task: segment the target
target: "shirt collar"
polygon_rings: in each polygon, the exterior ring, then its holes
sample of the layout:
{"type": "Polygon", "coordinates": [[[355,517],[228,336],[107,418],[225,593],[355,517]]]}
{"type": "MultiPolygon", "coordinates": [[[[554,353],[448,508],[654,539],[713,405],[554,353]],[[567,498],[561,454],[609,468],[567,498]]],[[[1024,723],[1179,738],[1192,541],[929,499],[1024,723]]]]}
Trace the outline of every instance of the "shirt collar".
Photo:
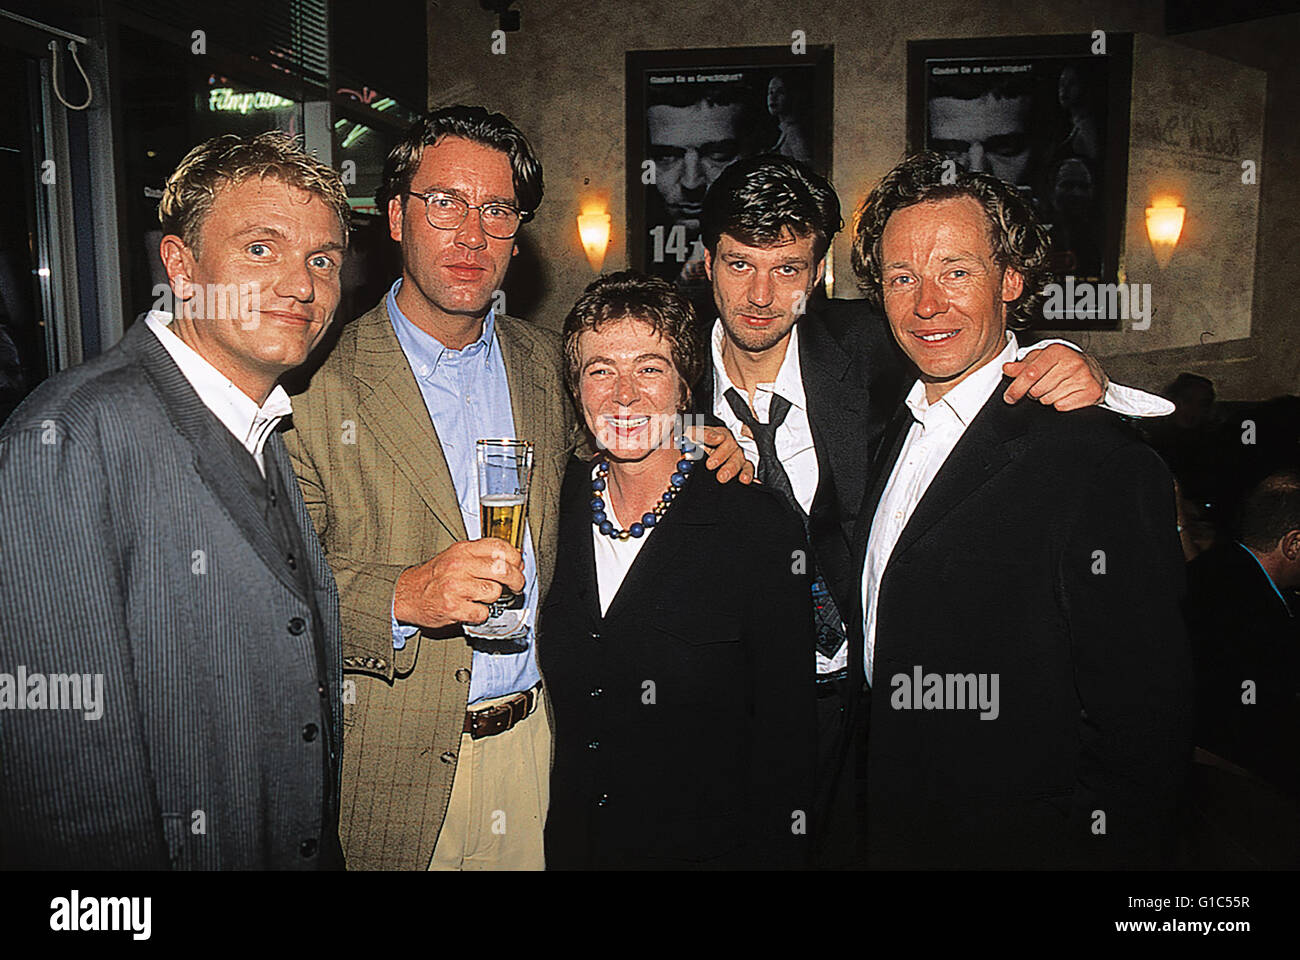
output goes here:
{"type": "MultiPolygon", "coordinates": [[[[756,391],[774,392],[789,401],[791,406],[802,410],[806,408],[806,396],[803,384],[798,345],[798,322],[792,328],[784,357],[774,382],[756,384],[756,391]]],[[[722,357],[722,349],[726,334],[720,317],[715,321],[710,339],[712,360],[715,379],[715,402],[721,400],[726,390],[734,387],[744,397],[746,392],[736,387],[727,374],[722,357]]]]}
{"type": "Polygon", "coordinates": [[[276,384],[266,399],[260,406],[219,370],[172,331],[168,325],[174,320],[171,313],[154,310],[147,314],[144,321],[170,355],[204,404],[231,432],[253,456],[260,459],[266,441],[275,425],[292,411],[290,398],[281,384],[276,384]]]}
{"type": "Polygon", "coordinates": [[[1014,333],[1008,329],[1006,333],[1007,343],[999,354],[978,368],[932,405],[926,400],[923,381],[918,379],[910,390],[905,402],[918,422],[925,425],[933,409],[936,413],[941,409],[952,414],[965,429],[983,407],[1003,378],[1002,365],[1015,360],[1018,346],[1014,333]]]}
{"type": "Polygon", "coordinates": [[[485,366],[490,364],[494,336],[495,318],[494,309],[490,308],[485,318],[480,337],[460,350],[454,350],[447,347],[436,338],[416,326],[398,307],[396,297],[402,283],[400,276],[394,283],[386,297],[387,310],[397,338],[417,378],[427,379],[435,374],[439,366],[444,360],[457,361],[481,355],[485,366]]]}

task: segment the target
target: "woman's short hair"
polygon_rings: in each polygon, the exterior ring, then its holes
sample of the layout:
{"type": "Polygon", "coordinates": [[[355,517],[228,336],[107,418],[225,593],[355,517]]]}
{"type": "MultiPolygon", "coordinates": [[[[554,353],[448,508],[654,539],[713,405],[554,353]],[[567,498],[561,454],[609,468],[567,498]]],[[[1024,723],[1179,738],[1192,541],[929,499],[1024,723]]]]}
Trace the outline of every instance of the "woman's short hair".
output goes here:
{"type": "Polygon", "coordinates": [[[392,198],[401,196],[411,188],[413,177],[420,164],[425,147],[435,145],[445,137],[458,137],[505,153],[511,165],[513,185],[523,222],[530,220],[541,203],[544,191],[542,166],[522,132],[505,116],[477,106],[456,105],[433,110],[415,122],[388,155],[385,165],[382,184],[376,194],[376,206],[384,212],[392,198]]]}
{"type": "Polygon", "coordinates": [[[345,244],[348,235],[350,211],[346,189],[338,172],[306,152],[296,139],[281,131],[269,131],[249,137],[229,133],[206,141],[190,150],[167,180],[157,209],[164,234],[176,235],[197,254],[203,222],[219,190],[255,177],[274,179],[317,196],[338,216],[345,244]]]}
{"type": "Polygon", "coordinates": [[[563,329],[565,364],[565,382],[575,400],[578,396],[581,365],[579,338],[584,331],[597,331],[607,324],[633,319],[647,323],[669,344],[672,362],[685,387],[683,402],[689,405],[691,390],[703,373],[705,360],[695,312],[689,301],[668,281],[629,270],[600,276],[588,286],[565,318],[563,329]]]}
{"type": "Polygon", "coordinates": [[[969,196],[981,205],[989,221],[989,238],[995,262],[1004,269],[1015,269],[1024,279],[1024,292],[1007,310],[1007,327],[1024,328],[1041,316],[1041,307],[1046,295],[1043,289],[1054,279],[1048,263],[1051,238],[1027,201],[1010,185],[990,175],[965,171],[941,155],[932,152],[912,155],[888,173],[865,200],[857,215],[851,252],[851,265],[865,297],[876,306],[883,308],[880,244],[887,222],[895,211],[921,203],[969,196]]]}

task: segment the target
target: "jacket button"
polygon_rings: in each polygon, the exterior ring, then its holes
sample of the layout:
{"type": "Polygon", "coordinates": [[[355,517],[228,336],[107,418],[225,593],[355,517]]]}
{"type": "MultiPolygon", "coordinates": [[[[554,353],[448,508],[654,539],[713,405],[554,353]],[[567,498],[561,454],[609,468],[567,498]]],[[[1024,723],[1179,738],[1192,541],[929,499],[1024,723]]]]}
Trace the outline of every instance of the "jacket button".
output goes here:
{"type": "Polygon", "coordinates": [[[595,803],[599,806],[603,806],[608,805],[609,797],[607,793],[603,793],[599,795],[595,803]]]}
{"type": "Polygon", "coordinates": [[[456,753],[452,751],[445,751],[439,758],[444,764],[452,764],[456,759],[456,753]]]}
{"type": "Polygon", "coordinates": [[[603,689],[599,687],[595,687],[590,691],[589,696],[593,698],[600,698],[603,694],[603,689]]]}
{"type": "Polygon", "coordinates": [[[304,741],[309,742],[313,742],[317,737],[319,729],[315,723],[309,723],[303,728],[302,735],[304,741]]]}
{"type": "Polygon", "coordinates": [[[600,633],[596,631],[589,632],[592,640],[600,641],[602,638],[600,633]]]}
{"type": "Polygon", "coordinates": [[[269,501],[272,506],[275,506],[277,503],[277,498],[274,488],[269,491],[269,501]]]}
{"type": "Polygon", "coordinates": [[[293,617],[288,624],[288,631],[293,635],[297,636],[302,634],[306,628],[306,623],[304,619],[300,617],[293,617]]]}
{"type": "Polygon", "coordinates": [[[462,667],[457,669],[454,674],[455,679],[460,682],[465,683],[469,682],[471,675],[470,669],[462,667]]]}
{"type": "Polygon", "coordinates": [[[293,554],[289,553],[286,558],[288,566],[292,570],[296,570],[297,566],[296,560],[293,554]]]}
{"type": "Polygon", "coordinates": [[[589,749],[595,750],[599,748],[599,740],[593,738],[587,745],[589,749]]]}
{"type": "Polygon", "coordinates": [[[325,698],[327,695],[327,691],[326,686],[322,683],[318,683],[318,694],[321,698],[325,698]]]}
{"type": "Polygon", "coordinates": [[[315,838],[309,838],[302,841],[300,845],[300,855],[305,858],[309,858],[315,855],[319,844],[315,838]]]}

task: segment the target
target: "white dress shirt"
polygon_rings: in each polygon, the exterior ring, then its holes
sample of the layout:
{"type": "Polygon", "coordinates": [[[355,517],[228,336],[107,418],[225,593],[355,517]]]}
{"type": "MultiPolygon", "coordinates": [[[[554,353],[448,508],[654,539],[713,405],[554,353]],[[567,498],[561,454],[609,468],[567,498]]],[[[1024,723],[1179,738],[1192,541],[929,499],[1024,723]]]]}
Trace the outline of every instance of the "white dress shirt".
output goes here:
{"type": "Polygon", "coordinates": [[[923,381],[917,380],[905,400],[914,417],[872,520],[861,584],[864,618],[866,679],[871,683],[872,675],[880,584],[894,547],[924,494],[969,425],[1003,380],[1002,365],[1015,359],[1018,345],[1013,333],[1007,331],[1007,345],[999,355],[977,369],[933,404],[927,402],[923,381]]]}
{"type": "MultiPolygon", "coordinates": [[[[630,538],[625,541],[610,537],[600,532],[599,528],[593,523],[591,527],[593,540],[599,599],[601,615],[604,616],[641,549],[652,534],[656,527],[647,527],[641,538],[630,538]]],[[[606,517],[620,530],[628,527],[616,517],[612,502],[612,496],[607,483],[604,493],[606,517]]],[[[596,478],[599,467],[593,467],[592,478],[596,478]]]]}
{"type": "Polygon", "coordinates": [[[260,471],[265,476],[263,450],[266,442],[277,423],[291,412],[291,402],[284,388],[278,383],[260,406],[169,328],[174,316],[163,311],[149,311],[144,321],[173,359],[202,402],[253,456],[260,471]]]}

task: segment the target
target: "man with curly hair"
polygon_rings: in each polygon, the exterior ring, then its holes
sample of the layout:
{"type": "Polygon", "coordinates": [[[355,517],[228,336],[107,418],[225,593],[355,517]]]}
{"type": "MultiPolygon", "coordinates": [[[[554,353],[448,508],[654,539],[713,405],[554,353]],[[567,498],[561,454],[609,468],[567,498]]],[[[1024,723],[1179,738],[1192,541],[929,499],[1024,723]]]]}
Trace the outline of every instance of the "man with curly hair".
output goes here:
{"type": "Polygon", "coordinates": [[[873,866],[947,868],[1150,866],[1165,862],[1190,753],[1191,681],[1189,650],[1178,610],[1183,581],[1171,477],[1161,461],[1117,417],[1095,408],[1064,417],[1043,404],[1006,405],[1003,364],[1016,356],[1015,327],[1037,314],[1050,244],[1044,227],[1012,187],[989,175],[952,170],[942,157],[925,153],[908,159],[886,175],[861,208],[852,250],[853,268],[869,299],[883,307],[892,335],[919,375],[878,448],[854,540],[860,607],[851,615],[853,668],[869,681],[866,787],[869,858],[873,866]]]}

